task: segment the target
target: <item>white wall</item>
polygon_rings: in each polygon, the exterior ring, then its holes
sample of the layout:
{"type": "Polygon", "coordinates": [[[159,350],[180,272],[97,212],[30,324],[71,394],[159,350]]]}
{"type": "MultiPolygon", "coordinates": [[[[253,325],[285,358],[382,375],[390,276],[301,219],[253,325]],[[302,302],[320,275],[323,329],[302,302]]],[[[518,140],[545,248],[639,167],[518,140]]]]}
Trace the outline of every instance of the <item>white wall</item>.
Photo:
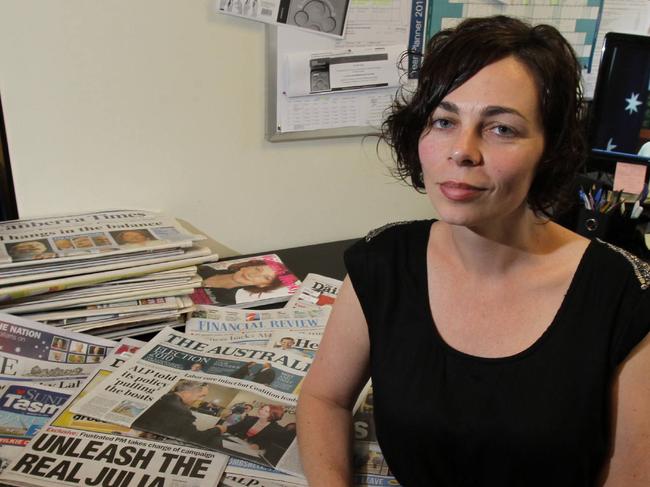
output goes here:
{"type": "Polygon", "coordinates": [[[264,139],[265,87],[265,41],[263,24],[214,14],[212,0],[0,0],[0,85],[20,216],[24,217],[118,207],[161,210],[188,221],[219,242],[243,253],[356,237],[385,222],[431,216],[427,199],[388,177],[387,162],[380,162],[375,152],[375,141],[353,138],[271,144],[264,139]]]}

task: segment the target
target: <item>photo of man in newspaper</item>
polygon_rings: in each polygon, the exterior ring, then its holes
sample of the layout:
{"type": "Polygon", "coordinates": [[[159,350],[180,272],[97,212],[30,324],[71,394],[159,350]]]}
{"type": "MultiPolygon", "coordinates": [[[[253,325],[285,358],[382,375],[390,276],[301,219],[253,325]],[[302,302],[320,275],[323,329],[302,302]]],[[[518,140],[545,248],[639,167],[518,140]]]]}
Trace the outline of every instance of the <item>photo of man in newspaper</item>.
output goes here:
{"type": "Polygon", "coordinates": [[[132,428],[180,439],[219,450],[221,446],[221,430],[215,427],[217,421],[212,417],[213,425],[199,429],[196,424],[199,417],[192,411],[192,407],[197,408],[205,401],[208,395],[209,384],[202,382],[181,379],[169,392],[164,395],[142,414],[133,424],[132,428]]]}
{"type": "Polygon", "coordinates": [[[56,256],[51,247],[47,239],[39,239],[35,240],[28,240],[9,244],[5,244],[8,253],[11,257],[13,262],[17,262],[31,260],[36,260],[52,258],[56,256]]]}

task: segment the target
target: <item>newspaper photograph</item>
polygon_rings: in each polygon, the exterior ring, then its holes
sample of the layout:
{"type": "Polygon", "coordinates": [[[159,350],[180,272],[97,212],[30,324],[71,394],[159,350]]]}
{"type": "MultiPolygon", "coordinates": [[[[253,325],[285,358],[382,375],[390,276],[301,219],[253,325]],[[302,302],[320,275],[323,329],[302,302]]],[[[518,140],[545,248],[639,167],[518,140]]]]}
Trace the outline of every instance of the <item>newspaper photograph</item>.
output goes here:
{"type": "Polygon", "coordinates": [[[50,418],[59,411],[61,407],[68,399],[74,389],[61,389],[35,384],[25,384],[17,382],[1,382],[0,387],[0,473],[15,458],[21,453],[23,449],[50,418]]]}
{"type": "Polygon", "coordinates": [[[72,408],[75,413],[117,424],[169,437],[272,467],[301,474],[295,446],[295,410],[300,386],[311,364],[311,359],[295,352],[201,340],[166,328],[150,341],[108,380],[72,408]]]}
{"type": "Polygon", "coordinates": [[[331,36],[342,39],[344,33],[350,0],[217,0],[217,12],[228,15],[232,15],[270,24],[285,25],[331,36]]]}
{"type": "Polygon", "coordinates": [[[276,349],[287,350],[292,350],[313,359],[317,353],[324,329],[325,328],[311,330],[304,332],[296,329],[278,330],[273,331],[268,339],[268,347],[276,349]]]}
{"type": "Polygon", "coordinates": [[[304,280],[297,291],[294,293],[285,306],[286,310],[294,308],[301,309],[322,309],[329,313],[339,291],[342,281],[313,273],[309,273],[304,280]]]}
{"type": "Polygon", "coordinates": [[[191,296],[195,304],[241,307],[252,307],[279,302],[287,301],[292,294],[296,291],[300,283],[299,279],[287,267],[277,255],[273,254],[261,255],[223,261],[200,265],[197,272],[203,280],[202,287],[191,296]]]}
{"type": "Polygon", "coordinates": [[[98,253],[113,254],[140,251],[144,249],[155,249],[175,247],[190,247],[194,241],[204,239],[204,236],[192,234],[180,225],[175,219],[165,215],[153,212],[126,209],[27,219],[0,222],[0,267],[33,264],[50,259],[75,260],[95,257],[98,253]]]}
{"type": "Polygon", "coordinates": [[[60,413],[51,419],[6,469],[0,477],[1,485],[32,486],[49,487],[54,484],[59,486],[98,485],[120,487],[215,487],[218,483],[228,458],[218,453],[196,448],[167,439],[99,421],[73,413],[70,407],[104,381],[134,353],[142,343],[131,340],[125,340],[73,397],[64,404],[60,413]]]}
{"type": "Polygon", "coordinates": [[[52,380],[61,381],[75,381],[92,373],[117,344],[113,341],[64,330],[0,312],[0,379],[32,382],[52,380]]]}

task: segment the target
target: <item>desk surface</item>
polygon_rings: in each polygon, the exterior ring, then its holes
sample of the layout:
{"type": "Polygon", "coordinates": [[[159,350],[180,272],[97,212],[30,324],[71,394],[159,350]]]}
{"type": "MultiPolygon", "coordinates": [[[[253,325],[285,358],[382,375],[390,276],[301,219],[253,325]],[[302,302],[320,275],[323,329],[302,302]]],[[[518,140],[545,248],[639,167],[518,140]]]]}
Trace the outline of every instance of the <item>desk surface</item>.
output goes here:
{"type": "MultiPolygon", "coordinates": [[[[346,271],[343,260],[343,254],[346,249],[359,239],[354,239],[344,240],[292,248],[270,251],[265,253],[276,253],[292,272],[293,271],[302,281],[308,273],[316,273],[324,276],[342,280],[346,276],[346,271]]],[[[236,258],[247,257],[245,256],[239,256],[236,258]]],[[[260,253],[250,255],[260,255],[260,253]]]]}

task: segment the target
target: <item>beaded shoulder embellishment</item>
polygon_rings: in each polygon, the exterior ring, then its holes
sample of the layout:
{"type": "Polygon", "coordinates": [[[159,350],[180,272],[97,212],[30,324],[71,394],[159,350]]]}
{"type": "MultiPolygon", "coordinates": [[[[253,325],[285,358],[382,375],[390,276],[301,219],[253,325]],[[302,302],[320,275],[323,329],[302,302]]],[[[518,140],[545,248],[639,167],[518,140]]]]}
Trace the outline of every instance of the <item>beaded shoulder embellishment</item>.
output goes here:
{"type": "Polygon", "coordinates": [[[415,220],[411,220],[407,221],[392,222],[372,230],[368,232],[365,238],[365,242],[369,242],[375,237],[384,231],[395,226],[402,225],[410,223],[415,220]]]}
{"type": "Polygon", "coordinates": [[[596,239],[600,242],[604,244],[611,249],[625,257],[629,261],[633,268],[642,290],[646,290],[650,285],[650,265],[646,262],[636,256],[625,250],[600,239],[596,239]]]}

